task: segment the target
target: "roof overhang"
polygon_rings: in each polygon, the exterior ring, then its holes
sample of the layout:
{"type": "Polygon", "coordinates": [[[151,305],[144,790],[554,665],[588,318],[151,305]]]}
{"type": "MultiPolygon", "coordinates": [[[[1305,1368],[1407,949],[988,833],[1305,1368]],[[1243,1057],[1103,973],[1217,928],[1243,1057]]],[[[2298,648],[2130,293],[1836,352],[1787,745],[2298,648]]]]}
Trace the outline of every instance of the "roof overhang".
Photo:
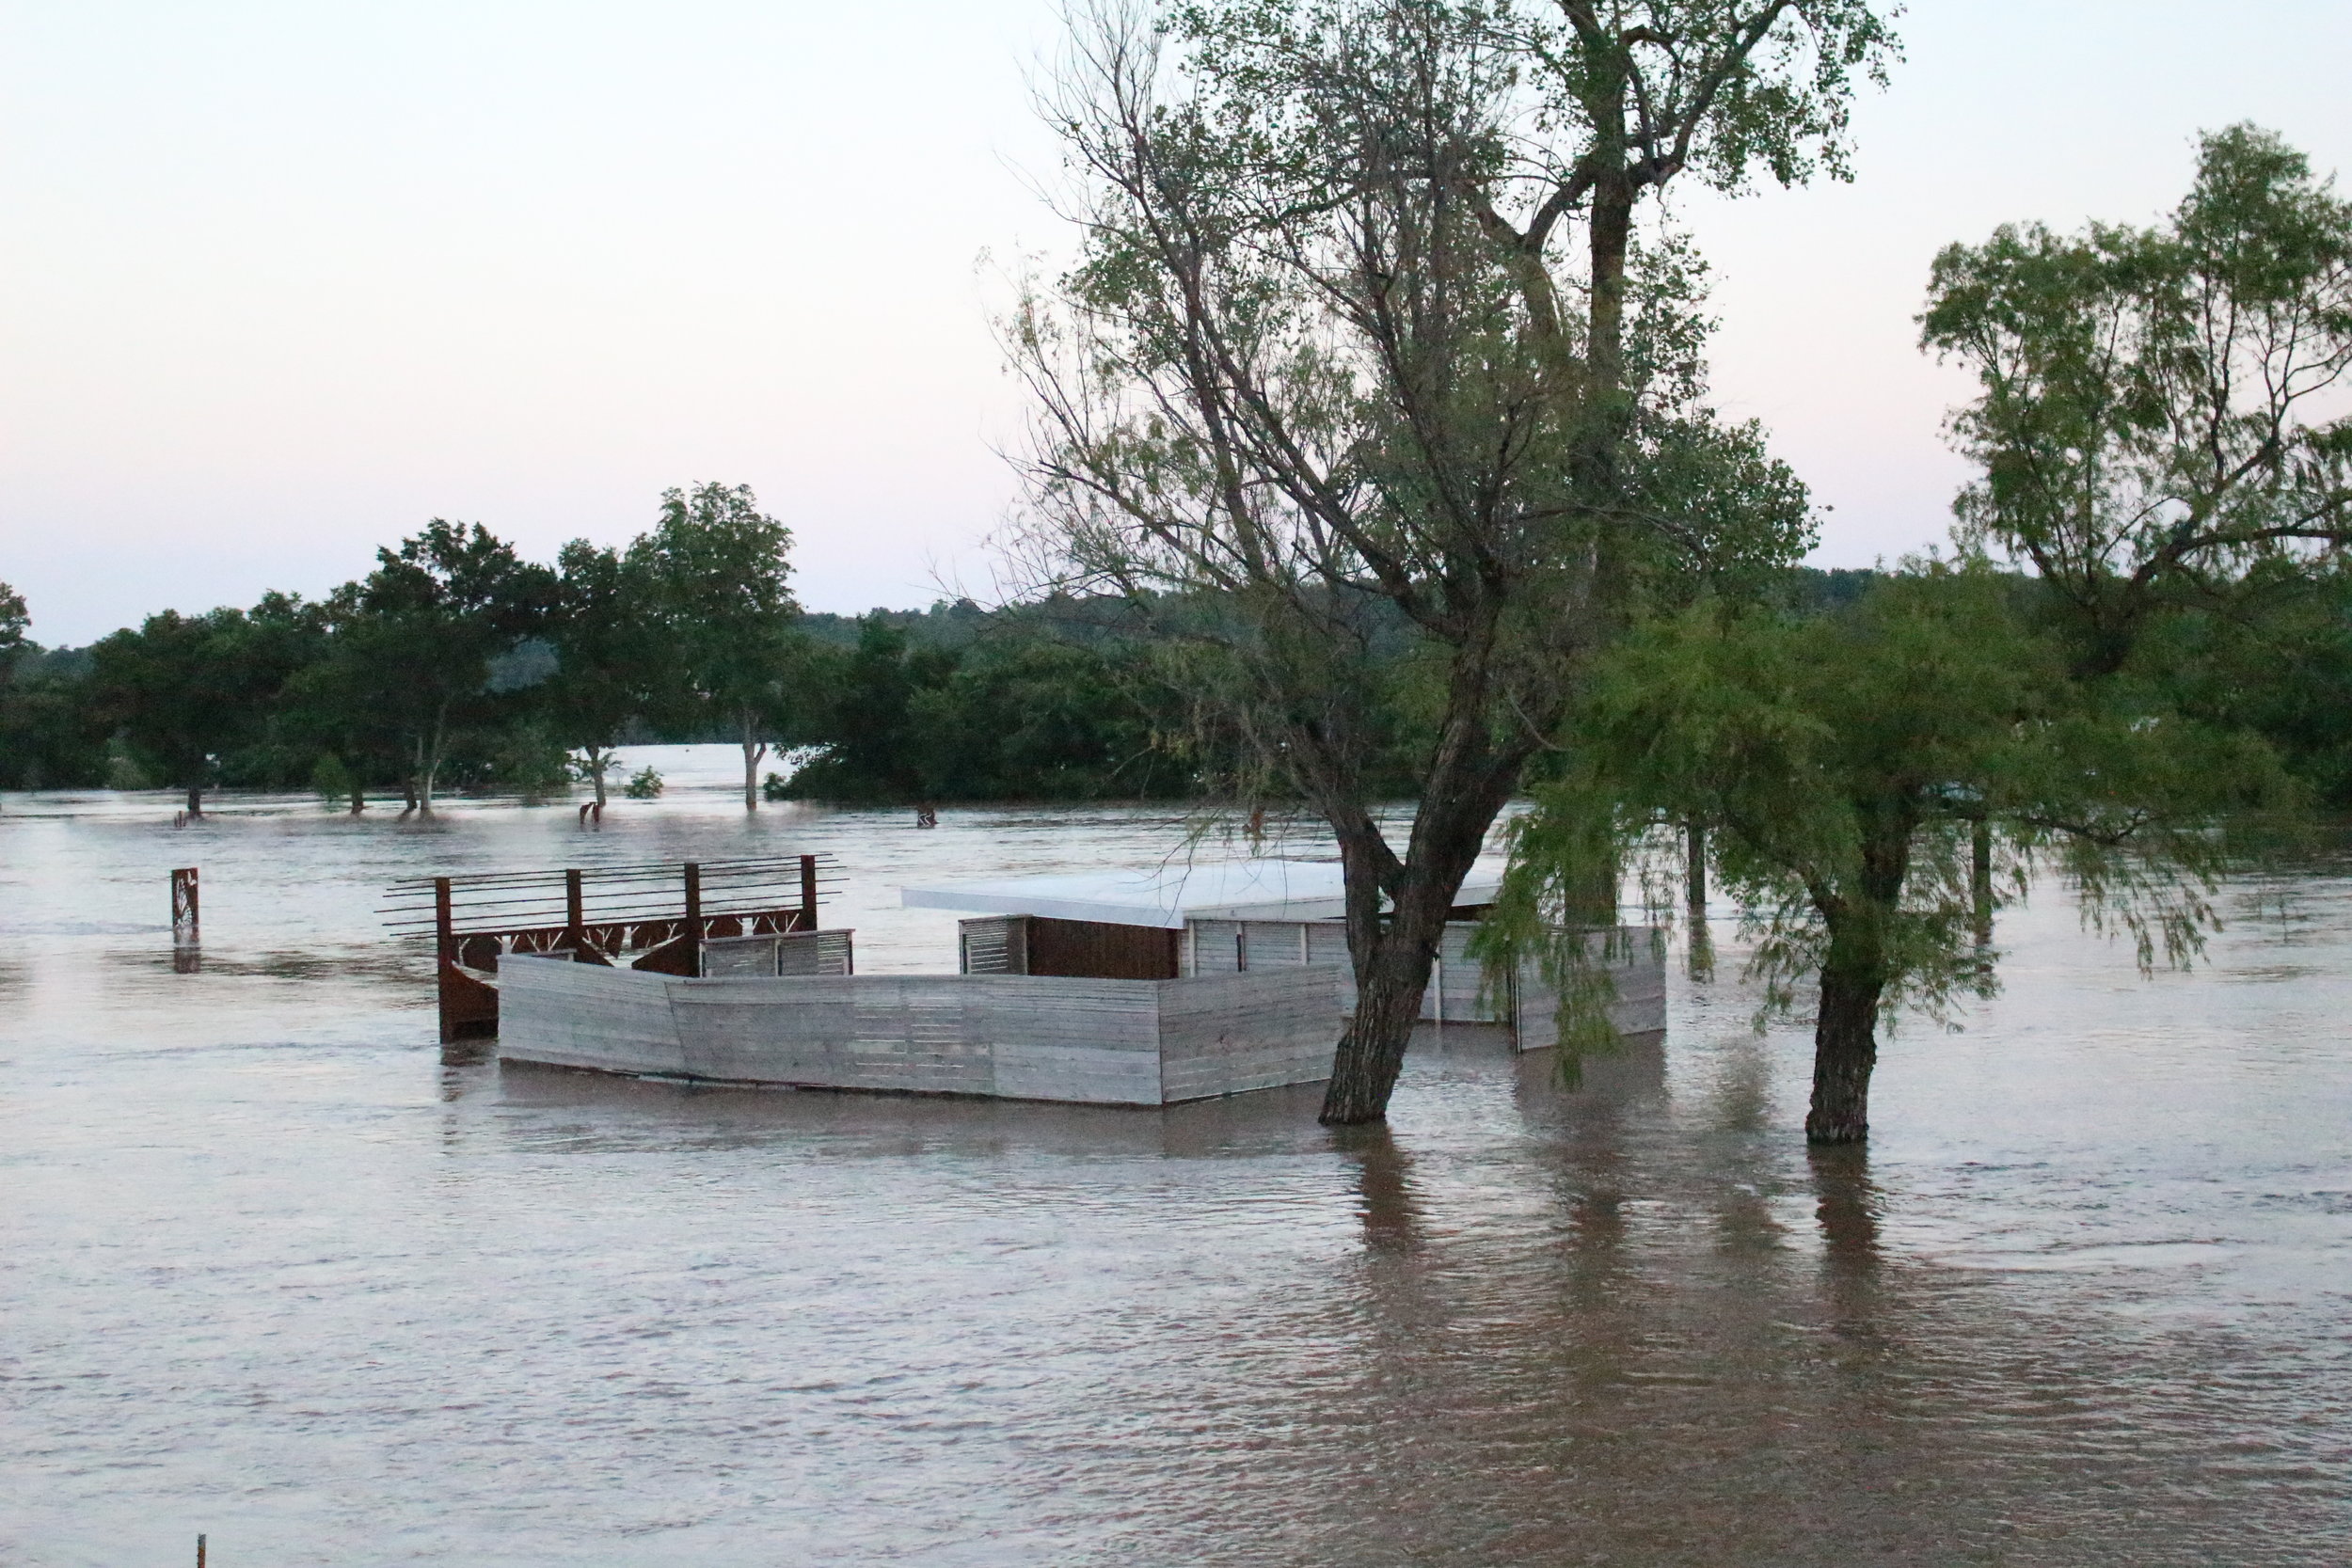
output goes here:
{"type": "MultiPolygon", "coordinates": [[[[1343,870],[1337,862],[1260,859],[1162,865],[1156,867],[902,887],[901,906],[1181,929],[1188,920],[1216,919],[1310,921],[1340,918],[1344,912],[1343,870]]],[[[1458,895],[1458,904],[1486,903],[1494,897],[1501,877],[1474,872],[1458,895]]]]}

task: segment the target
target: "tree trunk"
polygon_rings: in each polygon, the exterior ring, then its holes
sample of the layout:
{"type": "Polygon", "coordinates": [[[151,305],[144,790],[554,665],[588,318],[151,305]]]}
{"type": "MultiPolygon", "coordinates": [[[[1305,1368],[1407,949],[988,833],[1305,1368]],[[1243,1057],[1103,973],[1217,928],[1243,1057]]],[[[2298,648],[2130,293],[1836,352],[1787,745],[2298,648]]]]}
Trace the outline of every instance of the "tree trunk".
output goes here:
{"type": "Polygon", "coordinates": [[[744,804],[747,812],[755,812],[759,805],[757,765],[767,749],[765,741],[755,740],[755,721],[754,715],[747,709],[740,714],[740,742],[744,764],[744,804]]]}
{"type": "Polygon", "coordinates": [[[356,773],[351,785],[349,814],[356,816],[363,814],[365,808],[364,786],[356,773]]]}
{"type": "Polygon", "coordinates": [[[1975,943],[1980,947],[1991,945],[1994,934],[1994,907],[1991,832],[1988,819],[1979,816],[1972,823],[1971,865],[1972,923],[1975,943]]]}
{"type": "Polygon", "coordinates": [[[191,783],[187,787],[187,816],[192,818],[199,817],[203,815],[201,802],[202,787],[200,784],[191,783]]]}
{"type": "Polygon", "coordinates": [[[1821,976],[1816,1036],[1816,1057],[1811,1103],[1805,1125],[1807,1141],[1814,1144],[1858,1144],[1867,1140],[1868,1090],[1876,1058],[1875,1023],[1884,979],[1875,972],[1825,965],[1821,976]]]}
{"type": "Polygon", "coordinates": [[[1383,1120],[1420,1013],[1435,955],[1434,942],[1415,942],[1391,930],[1378,942],[1369,963],[1358,964],[1356,1008],[1338,1044],[1320,1119],[1325,1125],[1350,1125],[1383,1120]]]}
{"type": "Polygon", "coordinates": [[[421,816],[429,817],[434,814],[433,792],[438,767],[445,751],[447,703],[437,712],[430,738],[429,751],[423,737],[420,737],[418,764],[419,783],[418,803],[421,816]]]}
{"type": "Polygon", "coordinates": [[[1451,764],[1433,770],[1411,832],[1406,860],[1399,863],[1369,814],[1359,806],[1327,809],[1345,867],[1347,937],[1357,982],[1356,1008],[1338,1043],[1320,1120],[1327,1125],[1352,1125],[1383,1119],[1415,1026],[1450,911],[1519,773],[1524,758],[1479,753],[1470,723],[1449,721],[1442,730],[1468,751],[1455,751],[1451,764]],[[1385,890],[1394,906],[1384,921],[1379,907],[1385,890]]]}
{"type": "Polygon", "coordinates": [[[610,764],[610,755],[606,750],[594,744],[584,747],[594,788],[594,801],[598,817],[607,802],[607,773],[610,764]]]}
{"type": "Polygon", "coordinates": [[[1712,979],[1714,958],[1708,918],[1707,828],[1694,820],[1685,824],[1686,874],[1685,879],[1688,973],[1694,982],[1712,979]]]}
{"type": "Polygon", "coordinates": [[[1820,975],[1813,1094],[1806,1122],[1808,1143],[1852,1144],[1867,1140],[1868,1090],[1876,1058],[1875,1028],[1880,1003],[1890,976],[1888,948],[1899,908],[1914,836],[1919,822],[1916,803],[1904,796],[1856,801],[1862,830],[1858,866],[1842,889],[1816,883],[1808,889],[1829,936],[1820,975]]]}

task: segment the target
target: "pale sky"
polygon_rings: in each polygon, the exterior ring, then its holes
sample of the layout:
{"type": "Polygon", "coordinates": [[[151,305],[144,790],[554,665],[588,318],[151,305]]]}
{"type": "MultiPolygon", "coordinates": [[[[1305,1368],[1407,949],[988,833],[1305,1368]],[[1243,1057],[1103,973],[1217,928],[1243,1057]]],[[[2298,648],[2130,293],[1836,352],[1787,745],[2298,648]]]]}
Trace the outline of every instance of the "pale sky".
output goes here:
{"type": "MultiPolygon", "coordinates": [[[[0,26],[0,577],[27,594],[41,642],[79,644],[156,610],[248,603],[273,586],[314,594],[368,569],[373,551],[437,515],[482,522],[543,560],[569,536],[620,543],[648,525],[660,489],[708,478],[750,484],[798,533],[802,596],[822,610],[927,604],[944,579],[988,587],[980,539],[1001,520],[1015,486],[993,448],[1016,439],[1021,411],[987,329],[995,286],[982,261],[1063,243],[1021,172],[1052,170],[1053,149],[1029,119],[1024,77],[1053,42],[1055,7],[1041,0],[917,0],[869,6],[701,0],[645,5],[4,0],[0,26]]],[[[1960,473],[1938,426],[1965,384],[1916,354],[1911,319],[1934,249],[2011,219],[2148,221],[2185,188],[2195,131],[2247,118],[2281,131],[2325,169],[2352,166],[2352,4],[2295,0],[2235,6],[2115,0],[1920,0],[1901,24],[1909,60],[1859,107],[1856,183],[1680,206],[1718,270],[1716,388],[1727,412],[1761,417],[1829,512],[1817,562],[1865,565],[1942,538],[1960,473]]]]}

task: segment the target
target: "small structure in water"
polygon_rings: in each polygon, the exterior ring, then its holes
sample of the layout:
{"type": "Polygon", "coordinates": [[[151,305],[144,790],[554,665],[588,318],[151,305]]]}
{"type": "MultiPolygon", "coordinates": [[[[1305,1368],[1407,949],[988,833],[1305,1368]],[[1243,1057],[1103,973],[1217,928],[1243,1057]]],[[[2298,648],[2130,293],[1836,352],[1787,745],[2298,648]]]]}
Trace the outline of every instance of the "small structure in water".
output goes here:
{"type": "MultiPolygon", "coordinates": [[[[719,1084],[957,1094],[1126,1105],[1161,1105],[1319,1080],[1328,1075],[1334,1042],[1353,1005],[1353,978],[1341,921],[1341,867],[1315,862],[1256,860],[1217,864],[903,888],[905,906],[975,911],[961,927],[958,974],[855,975],[849,931],[802,928],[700,939],[691,974],[574,962],[577,952],[514,953],[499,972],[501,1059],[719,1084]]],[[[1443,943],[1422,1015],[1434,1022],[1507,1029],[1521,1051],[1556,1045],[1557,995],[1534,963],[1489,986],[1466,947],[1494,887],[1491,879],[1468,885],[1443,943]]],[[[1616,988],[1612,1019],[1627,1036],[1663,1029],[1663,952],[1651,931],[1593,939],[1616,988]]]]}
{"type": "Polygon", "coordinates": [[[829,855],[807,854],[698,863],[657,863],[403,879],[389,886],[386,914],[392,931],[435,940],[440,1037],[444,1042],[500,1031],[501,974],[506,959],[520,956],[558,955],[571,961],[681,975],[700,974],[703,945],[739,937],[761,938],[816,931],[823,892],[837,879],[829,855]]]}

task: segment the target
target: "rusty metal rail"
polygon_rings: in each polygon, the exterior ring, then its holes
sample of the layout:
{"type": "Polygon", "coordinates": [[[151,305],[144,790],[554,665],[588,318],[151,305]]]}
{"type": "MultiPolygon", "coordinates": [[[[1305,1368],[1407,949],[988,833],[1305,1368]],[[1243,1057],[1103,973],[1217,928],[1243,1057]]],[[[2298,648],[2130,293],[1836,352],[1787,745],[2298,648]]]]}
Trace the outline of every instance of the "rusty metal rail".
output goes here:
{"type": "Polygon", "coordinates": [[[436,941],[441,1038],[445,1041],[497,1030],[499,960],[507,954],[568,953],[575,960],[687,975],[695,974],[700,942],[712,938],[786,934],[817,929],[820,902],[842,879],[831,855],[805,854],[693,863],[645,863],[600,867],[508,871],[401,879],[388,885],[386,905],[378,911],[395,935],[436,941]]]}

